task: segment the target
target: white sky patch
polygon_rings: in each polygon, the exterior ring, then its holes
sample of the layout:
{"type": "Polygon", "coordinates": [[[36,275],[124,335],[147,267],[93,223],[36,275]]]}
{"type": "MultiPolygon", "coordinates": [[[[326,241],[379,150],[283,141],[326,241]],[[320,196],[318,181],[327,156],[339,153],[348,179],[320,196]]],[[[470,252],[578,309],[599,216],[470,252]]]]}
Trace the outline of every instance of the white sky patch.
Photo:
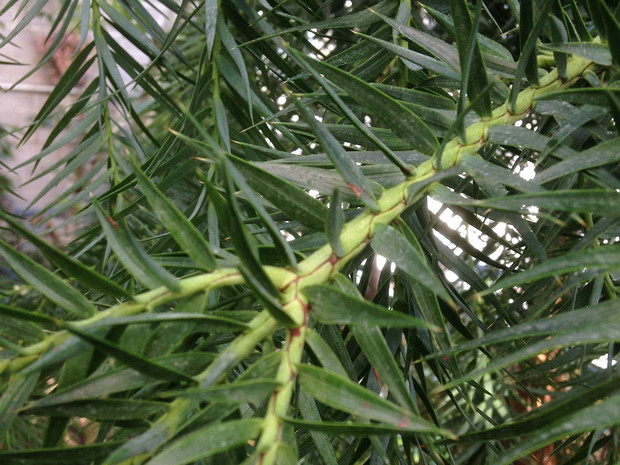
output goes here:
{"type": "Polygon", "coordinates": [[[515,172],[517,172],[521,178],[522,178],[529,181],[530,180],[534,179],[536,175],[535,167],[534,163],[530,162],[526,162],[525,166],[516,167],[515,172]]]}
{"type": "MultiPolygon", "coordinates": [[[[609,365],[608,353],[592,361],[591,364],[599,368],[603,369],[607,369],[609,365]]],[[[617,361],[612,359],[611,364],[612,367],[617,365],[617,361]]]]}

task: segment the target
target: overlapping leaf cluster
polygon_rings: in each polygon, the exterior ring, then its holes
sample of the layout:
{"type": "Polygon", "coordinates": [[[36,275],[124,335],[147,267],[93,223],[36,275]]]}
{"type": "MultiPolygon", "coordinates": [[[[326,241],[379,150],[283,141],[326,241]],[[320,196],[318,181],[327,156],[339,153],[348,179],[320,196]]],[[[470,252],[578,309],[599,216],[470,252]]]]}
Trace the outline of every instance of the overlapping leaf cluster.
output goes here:
{"type": "MultiPolygon", "coordinates": [[[[25,142],[38,130],[50,133],[40,153],[23,164],[34,166],[61,147],[72,147],[60,161],[32,176],[54,173],[53,181],[31,202],[38,207],[30,221],[2,211],[2,227],[32,244],[32,253],[0,240],[4,282],[0,299],[1,463],[73,463],[170,465],[223,463],[234,464],[512,464],[550,457],[546,463],[618,463],[619,376],[615,359],[620,338],[620,314],[616,298],[620,255],[619,102],[620,29],[617,2],[562,0],[495,2],[433,1],[421,6],[407,1],[140,1],[63,0],[54,12],[43,66],[71,30],[81,38],[72,63],[30,125],[18,134],[25,142]],[[77,224],[79,234],[61,249],[32,231],[31,223],[77,224]],[[45,195],[61,180],[89,166],[54,199],[45,195]],[[81,84],[78,98],[69,93],[81,84]]],[[[6,48],[49,3],[10,0],[0,14],[21,14],[0,45],[6,48]]]]}

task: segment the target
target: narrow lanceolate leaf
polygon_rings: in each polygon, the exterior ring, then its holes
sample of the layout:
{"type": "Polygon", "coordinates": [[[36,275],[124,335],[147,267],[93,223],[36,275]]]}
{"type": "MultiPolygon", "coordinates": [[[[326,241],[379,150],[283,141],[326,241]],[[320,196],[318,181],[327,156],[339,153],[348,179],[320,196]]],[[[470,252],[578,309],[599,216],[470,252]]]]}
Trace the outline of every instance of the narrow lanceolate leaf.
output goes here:
{"type": "Polygon", "coordinates": [[[613,95],[616,99],[620,97],[620,89],[613,87],[597,87],[595,88],[587,88],[567,89],[556,92],[554,92],[537,97],[537,100],[556,100],[579,104],[584,104],[595,105],[605,107],[609,107],[609,94],[613,95]]]}
{"type": "Polygon", "coordinates": [[[620,216],[620,211],[617,207],[620,201],[620,194],[613,190],[590,189],[576,190],[565,190],[549,191],[532,194],[522,194],[479,200],[475,200],[459,196],[452,193],[446,188],[432,188],[432,197],[448,205],[466,205],[484,208],[522,212],[526,212],[525,207],[532,206],[553,210],[572,212],[581,212],[614,217],[620,216]]]}
{"type": "Polygon", "coordinates": [[[278,298],[278,291],[265,272],[258,258],[256,250],[251,246],[256,242],[250,234],[247,227],[244,223],[244,219],[235,195],[235,189],[230,170],[225,170],[225,178],[227,198],[231,211],[229,227],[233,244],[241,261],[240,269],[248,285],[252,287],[267,310],[277,319],[285,325],[294,326],[295,322],[284,310],[278,298]]]}
{"type": "Polygon", "coordinates": [[[545,445],[564,438],[587,431],[600,430],[620,424],[620,395],[616,395],[593,406],[575,412],[569,411],[559,419],[547,425],[532,437],[521,441],[498,460],[498,465],[511,465],[515,460],[541,448],[545,445]]]}
{"type": "Polygon", "coordinates": [[[398,167],[405,176],[409,175],[411,168],[406,165],[402,160],[395,155],[393,151],[364,124],[360,120],[353,111],[342,99],[338,94],[318,72],[304,60],[299,60],[299,63],[306,69],[325,91],[352,124],[363,134],[367,137],[382,150],[387,158],[398,167]]]}
{"type": "Polygon", "coordinates": [[[310,228],[322,230],[322,226],[326,220],[328,211],[323,204],[289,182],[237,157],[230,155],[230,159],[238,170],[243,174],[248,184],[258,193],[293,219],[310,228]]]}
{"type": "Polygon", "coordinates": [[[373,210],[378,210],[379,208],[366,179],[357,165],[353,162],[339,142],[329,131],[325,126],[317,121],[314,116],[304,104],[295,97],[290,95],[302,119],[307,123],[336,168],[357,198],[361,199],[367,206],[373,210]]]}
{"type": "Polygon", "coordinates": [[[154,288],[161,286],[165,286],[172,291],[178,291],[180,287],[174,276],[168,272],[151,258],[144,250],[121,222],[118,223],[106,215],[98,204],[94,202],[96,207],[95,211],[105,234],[111,247],[114,251],[119,260],[132,275],[140,282],[147,287],[154,288]]]}
{"type": "Polygon", "coordinates": [[[225,422],[207,426],[194,431],[180,438],[151,459],[146,465],[183,465],[225,451],[254,439],[260,434],[263,423],[261,419],[245,419],[225,422]]]}
{"type": "Polygon", "coordinates": [[[224,161],[225,168],[234,179],[236,183],[244,194],[248,202],[252,207],[266,228],[268,233],[272,240],[276,251],[284,263],[294,269],[297,267],[297,262],[293,251],[291,247],[284,237],[280,230],[269,213],[263,205],[262,201],[247,183],[241,173],[238,172],[233,164],[226,158],[224,161]]]}
{"type": "Polygon", "coordinates": [[[216,33],[216,27],[218,12],[218,6],[219,0],[206,0],[204,4],[205,10],[205,22],[206,42],[208,54],[211,55],[214,41],[216,33]]]}
{"type": "Polygon", "coordinates": [[[11,318],[15,318],[20,320],[33,322],[41,324],[58,325],[59,321],[49,316],[18,308],[1,304],[0,305],[0,315],[11,318]]]}
{"type": "MultiPolygon", "coordinates": [[[[514,108],[519,92],[523,76],[525,75],[530,83],[534,84],[538,83],[537,70],[536,47],[538,36],[542,30],[547,19],[548,14],[554,2],[553,0],[546,0],[543,7],[538,13],[536,22],[533,28],[530,27],[531,22],[529,18],[525,19],[526,25],[519,28],[524,30],[521,41],[521,53],[517,68],[513,85],[510,96],[509,108],[514,108]]],[[[533,0],[526,0],[527,2],[525,14],[529,15],[533,15],[533,0]]],[[[521,4],[521,11],[523,12],[523,4],[521,4]]]]}
{"type": "Polygon", "coordinates": [[[19,410],[29,397],[36,384],[37,380],[39,376],[39,372],[34,372],[23,375],[18,373],[12,376],[7,384],[7,388],[0,398],[0,437],[5,438],[19,410]]]}
{"type": "Polygon", "coordinates": [[[152,361],[125,349],[114,343],[90,333],[81,330],[73,325],[68,324],[64,327],[93,346],[98,350],[112,357],[125,364],[129,367],[153,377],[166,380],[175,381],[184,381],[194,383],[193,379],[185,374],[152,361]]]}
{"type": "MultiPolygon", "coordinates": [[[[110,317],[102,319],[88,325],[88,329],[92,329],[111,326],[146,323],[183,322],[188,322],[197,325],[201,323],[206,327],[214,331],[219,327],[223,327],[227,329],[240,330],[247,329],[248,325],[242,321],[230,317],[208,314],[177,312],[168,312],[166,313],[152,313],[133,315],[122,317],[110,317]]],[[[201,309],[200,304],[196,304],[194,300],[187,303],[193,305],[195,310],[201,309]]],[[[181,306],[183,304],[178,304],[177,311],[181,306]]],[[[195,296],[200,298],[200,295],[195,296]]]]}
{"type": "Polygon", "coordinates": [[[424,122],[408,108],[373,86],[362,80],[332,65],[307,58],[298,54],[297,56],[343,90],[352,98],[366,109],[370,115],[375,116],[400,137],[412,143],[420,152],[431,155],[438,148],[438,143],[434,134],[424,122]]]}
{"type": "Polygon", "coordinates": [[[414,433],[396,425],[390,425],[383,423],[375,423],[359,422],[353,423],[349,421],[340,423],[334,422],[301,420],[289,418],[285,418],[286,423],[290,424],[303,430],[306,430],[312,433],[314,431],[322,433],[329,437],[340,436],[366,437],[376,435],[388,435],[391,433],[397,433],[400,435],[412,435],[414,433]]]}
{"type": "Polygon", "coordinates": [[[344,256],[344,249],[343,249],[340,237],[345,220],[343,211],[342,210],[342,202],[339,189],[336,187],[331,198],[330,203],[328,220],[326,225],[329,242],[335,255],[338,257],[344,256]]]}
{"type": "Polygon", "coordinates": [[[105,294],[120,297],[127,297],[130,295],[122,288],[105,276],[73,259],[48,242],[42,239],[5,212],[0,211],[0,217],[9,224],[15,231],[19,231],[21,235],[27,239],[40,250],[42,254],[55,265],[63,271],[68,277],[72,278],[93,289],[95,289],[105,294]]]}
{"type": "MultiPolygon", "coordinates": [[[[309,430],[310,434],[325,465],[337,465],[338,461],[336,453],[330,439],[334,435],[330,435],[314,430],[309,430]]],[[[321,417],[317,405],[313,398],[301,389],[300,388],[298,396],[298,404],[301,414],[305,420],[308,420],[313,423],[321,423],[321,417]]]]}
{"type": "MultiPolygon", "coordinates": [[[[475,22],[471,17],[466,0],[449,0],[453,18],[459,18],[454,23],[456,40],[458,48],[462,82],[461,88],[463,93],[468,95],[470,101],[476,100],[472,104],[473,108],[480,116],[487,117],[491,115],[491,98],[486,69],[477,39],[477,32],[480,15],[481,2],[479,0],[475,22]]],[[[462,111],[465,105],[460,105],[462,111]]],[[[464,100],[464,94],[460,97],[464,100]]]]}
{"type": "MultiPolygon", "coordinates": [[[[382,225],[378,225],[375,229],[371,244],[374,250],[379,254],[385,256],[387,260],[392,261],[413,279],[419,282],[433,292],[449,303],[451,300],[445,288],[431,269],[422,253],[418,243],[413,244],[405,237],[389,226],[382,225]]],[[[415,239],[412,235],[409,239],[413,240],[415,239]]]]}
{"type": "Polygon", "coordinates": [[[92,315],[96,311],[91,302],[75,289],[68,284],[29,258],[20,253],[0,239],[0,253],[18,275],[27,283],[51,301],[78,318],[84,318],[92,315]]]}
{"type": "Polygon", "coordinates": [[[541,48],[578,55],[588,59],[596,63],[604,66],[608,66],[612,64],[612,58],[608,47],[600,43],[588,42],[558,42],[554,43],[548,43],[541,46],[541,48]]]}
{"type": "Polygon", "coordinates": [[[559,257],[547,260],[537,265],[532,268],[501,279],[486,290],[483,294],[494,292],[500,289],[517,286],[526,283],[540,279],[553,276],[558,277],[566,273],[586,269],[603,271],[611,271],[620,269],[620,247],[616,246],[608,246],[595,249],[579,251],[565,254],[559,257]]]}
{"type": "Polygon", "coordinates": [[[141,189],[154,212],[161,221],[164,226],[180,246],[196,263],[200,267],[210,271],[217,267],[214,256],[210,249],[209,245],[204,236],[198,230],[176,206],[170,201],[141,169],[137,162],[132,162],[131,167],[141,189]]]}
{"type": "Polygon", "coordinates": [[[492,185],[502,184],[519,190],[523,192],[538,192],[544,190],[538,184],[526,180],[518,174],[507,169],[487,161],[477,156],[465,157],[460,166],[466,168],[466,172],[476,180],[481,179],[492,185]]]}
{"type": "Polygon", "coordinates": [[[259,403],[268,397],[281,384],[273,380],[257,379],[252,380],[236,382],[232,384],[221,385],[204,388],[190,388],[176,391],[164,392],[158,396],[164,398],[186,397],[201,401],[216,402],[239,403],[259,403]]]}
{"type": "Polygon", "coordinates": [[[4,450],[0,451],[0,462],[7,465],[37,465],[41,464],[50,465],[62,465],[72,463],[82,463],[105,457],[122,444],[122,441],[84,446],[33,449],[27,450],[8,451],[4,450]]]}
{"type": "Polygon", "coordinates": [[[620,63],[620,23],[617,18],[617,9],[614,15],[606,2],[599,0],[587,0],[592,19],[599,33],[607,45],[614,61],[618,64],[620,63]]]}
{"type": "Polygon", "coordinates": [[[528,39],[533,30],[534,20],[534,0],[522,0],[520,4],[519,37],[520,46],[522,55],[521,59],[526,61],[525,73],[528,79],[532,84],[536,84],[538,82],[536,56],[536,49],[534,48],[530,56],[524,56],[524,50],[528,39]]]}
{"type": "Polygon", "coordinates": [[[620,383],[616,380],[598,381],[596,385],[583,388],[573,388],[569,391],[558,396],[544,405],[529,412],[517,421],[486,430],[463,435],[459,439],[464,442],[476,442],[482,440],[506,439],[524,434],[537,435],[538,431],[545,431],[549,425],[556,420],[561,420],[567,412],[575,412],[586,409],[592,405],[607,398],[611,395],[617,394],[620,389],[620,383]]]}
{"type": "Polygon", "coordinates": [[[303,291],[310,303],[311,315],[319,321],[326,324],[373,325],[388,327],[419,327],[429,329],[437,329],[424,321],[393,310],[388,310],[383,307],[344,293],[331,286],[320,285],[307,287],[303,291]]]}
{"type": "Polygon", "coordinates": [[[349,413],[357,417],[378,421],[384,424],[397,427],[407,431],[430,432],[450,436],[449,432],[441,430],[431,423],[406,411],[394,404],[385,400],[357,383],[330,373],[320,368],[308,365],[298,365],[298,381],[304,390],[318,401],[329,406],[349,413]]]}
{"type": "Polygon", "coordinates": [[[357,33],[362,37],[380,46],[386,50],[398,56],[404,60],[405,64],[409,65],[413,64],[426,69],[441,76],[447,77],[458,81],[459,73],[447,64],[437,59],[430,56],[395,44],[391,42],[385,41],[365,34],[357,33]]]}
{"type": "Polygon", "coordinates": [[[620,160],[620,138],[615,138],[597,145],[574,156],[557,163],[546,169],[537,175],[535,179],[537,183],[541,184],[561,176],[610,164],[617,164],[620,160]]]}
{"type": "Polygon", "coordinates": [[[436,40],[436,37],[432,35],[419,30],[412,27],[397,23],[395,20],[381,14],[377,14],[380,18],[391,26],[401,34],[414,42],[447,64],[454,70],[458,72],[460,68],[459,65],[459,59],[457,50],[454,46],[441,41],[436,40]]]}
{"type": "Polygon", "coordinates": [[[412,413],[416,413],[416,406],[409,389],[406,385],[402,370],[398,366],[395,358],[391,351],[381,330],[375,326],[352,326],[352,332],[378,376],[382,384],[386,384],[389,390],[390,395],[404,408],[412,413]]]}
{"type": "Polygon", "coordinates": [[[491,332],[483,336],[456,346],[447,351],[431,355],[433,358],[442,356],[448,353],[456,353],[490,344],[537,336],[566,335],[575,334],[576,338],[586,337],[586,332],[591,333],[587,339],[603,339],[615,333],[620,333],[620,315],[618,302],[612,300],[594,306],[560,314],[549,318],[521,324],[508,328],[491,332]]]}
{"type": "Polygon", "coordinates": [[[84,417],[96,420],[129,420],[140,419],[145,420],[150,416],[160,412],[168,408],[169,404],[162,402],[147,401],[143,400],[105,399],[92,399],[90,400],[80,401],[43,407],[26,408],[23,413],[35,415],[47,415],[69,417],[84,417]]]}

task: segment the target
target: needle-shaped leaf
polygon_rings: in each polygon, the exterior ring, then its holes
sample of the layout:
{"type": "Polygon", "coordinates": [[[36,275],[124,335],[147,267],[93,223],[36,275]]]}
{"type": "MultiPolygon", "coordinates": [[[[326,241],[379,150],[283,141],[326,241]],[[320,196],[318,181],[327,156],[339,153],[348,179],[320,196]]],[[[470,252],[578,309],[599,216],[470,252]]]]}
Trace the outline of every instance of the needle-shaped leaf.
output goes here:
{"type": "Polygon", "coordinates": [[[399,406],[387,401],[360,385],[348,379],[342,378],[323,369],[304,364],[298,366],[298,381],[304,390],[318,401],[324,404],[351,414],[355,416],[378,421],[391,426],[395,426],[407,431],[428,432],[450,436],[449,432],[440,429],[431,423],[415,415],[403,410],[399,406]]]}
{"type": "Polygon", "coordinates": [[[568,410],[563,417],[547,425],[533,436],[521,441],[497,461],[498,465],[508,465],[514,463],[517,459],[537,450],[544,446],[560,439],[588,431],[604,429],[620,423],[620,395],[617,395],[588,408],[575,411],[568,410]]]}
{"type": "Polygon", "coordinates": [[[386,257],[386,259],[393,262],[413,279],[419,282],[447,302],[451,300],[445,288],[431,269],[422,253],[418,242],[412,243],[415,237],[411,235],[405,237],[389,226],[379,225],[375,228],[371,244],[374,250],[379,254],[386,257]]]}
{"type": "Polygon", "coordinates": [[[330,244],[334,252],[337,257],[342,257],[344,253],[340,237],[345,220],[343,211],[342,210],[342,201],[338,187],[336,187],[331,198],[328,220],[326,223],[327,232],[330,244]]]}
{"type": "Polygon", "coordinates": [[[6,389],[0,398],[0,434],[5,437],[17,415],[19,410],[27,400],[36,385],[39,375],[38,371],[26,374],[15,374],[11,377],[6,389]]]}
{"type": "Polygon", "coordinates": [[[297,267],[297,261],[290,245],[285,239],[271,216],[264,207],[260,199],[246,182],[244,177],[237,170],[230,160],[225,159],[225,165],[226,169],[234,179],[236,184],[240,187],[246,198],[258,215],[264,224],[272,240],[278,254],[285,263],[294,269],[297,267]]]}
{"type": "Polygon", "coordinates": [[[373,325],[389,327],[417,327],[429,329],[435,329],[435,327],[421,320],[393,310],[388,310],[382,307],[359,298],[353,297],[331,286],[320,285],[307,287],[303,291],[310,301],[311,315],[319,321],[326,324],[373,325]]]}
{"type": "Polygon", "coordinates": [[[147,359],[137,354],[131,352],[114,343],[86,331],[79,329],[74,325],[68,324],[64,326],[71,332],[95,347],[98,350],[116,359],[125,364],[129,367],[154,377],[165,380],[176,381],[185,381],[191,383],[195,381],[191,378],[183,373],[147,359]]]}
{"type": "Polygon", "coordinates": [[[317,138],[339,173],[357,198],[361,199],[367,206],[373,210],[378,210],[378,206],[366,179],[359,168],[349,157],[347,153],[341,145],[325,126],[318,122],[308,108],[296,97],[289,94],[293,101],[301,117],[308,125],[313,133],[317,138]]]}
{"type": "Polygon", "coordinates": [[[204,388],[191,388],[175,391],[170,391],[159,394],[159,397],[166,398],[173,398],[180,397],[196,399],[200,401],[217,402],[238,402],[259,403],[268,397],[281,384],[275,381],[263,379],[252,379],[254,380],[236,382],[232,384],[221,385],[204,388]]]}
{"type": "Polygon", "coordinates": [[[96,311],[91,302],[75,289],[39,264],[17,251],[5,242],[0,239],[0,253],[18,275],[26,282],[47,298],[74,316],[80,318],[84,318],[92,315],[96,311]]]}
{"type": "Polygon", "coordinates": [[[75,279],[83,284],[106,294],[121,297],[129,297],[128,293],[114,282],[105,276],[75,260],[48,242],[42,239],[5,212],[0,211],[0,217],[9,224],[14,230],[19,232],[40,250],[43,255],[55,265],[59,267],[68,277],[75,279]]]}
{"type": "Polygon", "coordinates": [[[374,370],[376,371],[381,382],[387,385],[390,394],[403,408],[412,413],[417,411],[415,403],[407,386],[401,370],[398,366],[394,356],[387,343],[384,335],[378,327],[357,325],[352,327],[352,332],[355,338],[364,352],[374,370]]]}
{"type": "MultiPolygon", "coordinates": [[[[334,66],[297,54],[298,58],[316,70],[343,90],[359,104],[365,108],[370,114],[375,116],[394,132],[398,136],[414,144],[415,148],[421,152],[430,155],[437,149],[438,143],[434,134],[423,121],[408,108],[383,92],[364,81],[334,66]]],[[[309,120],[303,119],[310,124],[309,120]]]]}
{"type": "Polygon", "coordinates": [[[292,326],[296,324],[283,308],[278,298],[278,291],[265,272],[258,258],[254,239],[250,234],[247,227],[244,223],[244,218],[235,195],[235,189],[230,170],[225,170],[225,178],[227,198],[231,211],[229,227],[231,238],[241,263],[240,269],[248,285],[252,287],[265,307],[274,317],[285,325],[292,326]]]}
{"type": "Polygon", "coordinates": [[[216,26],[218,14],[218,10],[219,0],[206,0],[204,4],[205,12],[205,24],[206,40],[207,52],[209,56],[211,55],[214,41],[216,33],[216,26]]]}
{"type": "Polygon", "coordinates": [[[165,286],[172,291],[178,291],[180,287],[174,276],[167,271],[152,258],[148,255],[126,228],[121,220],[117,222],[105,214],[103,210],[96,201],[93,200],[96,208],[95,211],[104,232],[112,249],[113,249],[119,260],[132,275],[140,282],[144,285],[150,288],[155,288],[161,286],[165,286]]]}
{"type": "Polygon", "coordinates": [[[203,234],[202,235],[190,220],[172,203],[143,171],[135,160],[130,159],[132,170],[145,197],[151,206],[154,212],[175,240],[188,255],[195,261],[197,265],[209,271],[217,267],[214,256],[203,234]]]}
{"type": "Polygon", "coordinates": [[[267,199],[272,205],[276,206],[291,217],[307,227],[322,230],[321,226],[327,218],[327,210],[323,204],[292,184],[281,178],[272,174],[253,164],[231,155],[229,158],[243,175],[248,184],[258,193],[267,199]]]}
{"type": "MultiPolygon", "coordinates": [[[[450,0],[450,5],[453,18],[459,18],[454,24],[461,72],[461,87],[462,91],[459,106],[461,112],[465,107],[464,97],[469,94],[474,111],[483,117],[491,116],[491,98],[486,69],[477,39],[477,35],[482,2],[479,0],[475,19],[472,19],[466,0],[450,0]],[[475,100],[470,97],[475,96],[475,100]]],[[[464,130],[464,125],[461,131],[461,135],[464,130]]]]}
{"type": "Polygon", "coordinates": [[[620,269],[620,247],[609,247],[569,252],[559,257],[550,259],[538,264],[531,268],[501,279],[493,285],[488,288],[484,293],[489,293],[547,277],[559,276],[563,274],[584,269],[599,270],[600,272],[616,270],[620,269]]]}
{"type": "Polygon", "coordinates": [[[122,441],[113,441],[111,442],[84,446],[45,448],[22,450],[4,450],[0,451],[0,461],[8,465],[34,465],[43,464],[47,465],[76,463],[104,458],[123,443],[122,441]]]}
{"type": "Polygon", "coordinates": [[[248,441],[256,438],[261,432],[263,423],[261,419],[244,419],[242,420],[234,420],[203,427],[177,439],[150,460],[146,465],[183,465],[227,450],[235,446],[244,444],[248,441]]]}
{"type": "Polygon", "coordinates": [[[24,413],[36,415],[48,415],[68,417],[84,417],[96,420],[124,420],[145,419],[168,408],[168,404],[163,402],[159,402],[140,400],[106,399],[91,399],[93,400],[78,401],[70,403],[54,405],[45,407],[34,407],[25,409],[24,413]]]}
{"type": "Polygon", "coordinates": [[[433,187],[432,192],[432,197],[449,205],[466,205],[512,211],[523,212],[528,205],[553,210],[565,211],[588,212],[615,217],[620,216],[620,212],[616,207],[620,201],[620,194],[613,190],[592,189],[574,190],[560,190],[543,192],[531,194],[521,194],[477,200],[466,198],[453,194],[447,190],[433,187]]]}

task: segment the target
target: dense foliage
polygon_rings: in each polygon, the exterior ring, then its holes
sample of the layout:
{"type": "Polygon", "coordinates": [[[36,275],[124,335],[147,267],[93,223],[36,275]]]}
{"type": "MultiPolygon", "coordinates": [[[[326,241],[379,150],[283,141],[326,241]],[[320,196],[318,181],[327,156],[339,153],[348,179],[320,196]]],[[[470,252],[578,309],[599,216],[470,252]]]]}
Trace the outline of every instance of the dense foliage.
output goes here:
{"type": "MultiPolygon", "coordinates": [[[[620,142],[617,125],[620,114],[620,5],[599,0],[430,1],[423,6],[406,0],[205,0],[201,1],[63,0],[50,19],[49,51],[36,67],[43,66],[68,37],[80,37],[71,64],[21,139],[51,126],[50,136],[31,165],[70,145],[49,188],[78,169],[82,174],[53,199],[39,194],[36,213],[30,220],[1,212],[6,235],[0,242],[3,272],[0,300],[0,431],[2,464],[340,464],[614,464],[619,462],[620,378],[615,359],[620,339],[620,309],[616,301],[620,264],[620,142]],[[59,249],[30,225],[54,218],[75,227],[75,237],[59,249]]],[[[48,3],[10,0],[1,11],[4,16],[23,6],[16,26],[0,42],[7,48],[48,3]]]]}

